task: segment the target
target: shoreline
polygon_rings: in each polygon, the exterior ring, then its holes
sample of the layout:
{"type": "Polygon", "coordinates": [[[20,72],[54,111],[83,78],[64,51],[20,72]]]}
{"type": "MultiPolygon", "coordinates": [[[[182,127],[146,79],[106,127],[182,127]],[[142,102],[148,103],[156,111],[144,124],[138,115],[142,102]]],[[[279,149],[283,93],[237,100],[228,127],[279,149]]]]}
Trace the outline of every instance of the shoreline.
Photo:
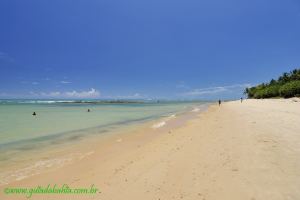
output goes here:
{"type": "MultiPolygon", "coordinates": [[[[173,128],[166,125],[158,129],[152,129],[150,124],[146,127],[141,127],[121,136],[117,135],[90,144],[89,149],[95,151],[75,164],[66,165],[60,168],[0,187],[2,191],[7,187],[28,187],[67,184],[71,187],[88,187],[93,183],[101,192],[93,195],[65,195],[35,194],[30,199],[134,199],[179,199],[199,199],[206,200],[211,199],[238,200],[242,199],[257,200],[271,199],[275,200],[300,198],[300,176],[299,172],[300,162],[300,118],[299,101],[280,99],[282,100],[246,100],[242,103],[238,101],[225,102],[220,106],[213,104],[205,112],[195,113],[196,117],[188,120],[182,125],[173,128]]],[[[8,199],[16,199],[27,198],[23,195],[11,195],[8,199]]],[[[0,198],[8,198],[0,192],[0,198]]]]}
{"type": "MultiPolygon", "coordinates": [[[[95,127],[69,132],[82,132],[82,134],[73,136],[68,134],[75,139],[70,140],[63,133],[58,135],[67,138],[62,141],[54,141],[50,143],[47,141],[40,141],[39,147],[33,147],[32,149],[26,145],[14,147],[18,150],[20,149],[24,149],[24,153],[22,153],[22,157],[18,157],[19,161],[14,163],[12,167],[12,162],[1,163],[0,182],[0,186],[29,178],[38,174],[42,174],[48,171],[52,171],[67,165],[79,162],[85,157],[95,153],[89,146],[96,146],[103,143],[115,141],[116,142],[122,142],[120,138],[129,134],[133,131],[134,132],[142,130],[149,132],[158,130],[160,131],[165,129],[165,127],[174,127],[186,122],[189,118],[193,117],[195,113],[191,109],[187,109],[170,113],[166,113],[158,117],[152,117],[148,119],[142,119],[138,121],[130,122],[123,125],[113,126],[107,128],[102,131],[103,127],[95,127]],[[97,134],[93,134],[93,132],[97,132],[97,134]],[[28,162],[28,157],[31,160],[28,162]],[[61,156],[62,153],[66,155],[61,156]]],[[[195,105],[192,109],[198,108],[197,112],[200,112],[206,109],[210,103],[195,105]]]]}

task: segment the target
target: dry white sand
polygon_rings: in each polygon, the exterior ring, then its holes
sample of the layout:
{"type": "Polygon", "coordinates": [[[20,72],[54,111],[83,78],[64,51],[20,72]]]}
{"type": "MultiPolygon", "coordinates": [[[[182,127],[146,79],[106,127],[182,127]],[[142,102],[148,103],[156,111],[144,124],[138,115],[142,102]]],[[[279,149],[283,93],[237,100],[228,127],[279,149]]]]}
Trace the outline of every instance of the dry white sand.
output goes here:
{"type": "MultiPolygon", "coordinates": [[[[67,184],[71,187],[88,187],[93,184],[102,191],[96,195],[33,195],[32,199],[65,199],[144,200],[198,199],[207,200],[267,200],[300,199],[300,103],[298,99],[293,100],[247,100],[242,103],[238,101],[223,103],[220,107],[216,105],[211,106],[208,110],[181,127],[172,129],[168,128],[159,131],[151,131],[147,128],[142,128],[129,134],[119,135],[90,147],[94,153],[79,161],[56,170],[31,177],[2,187],[27,187],[51,184],[67,184]]],[[[20,195],[5,195],[1,192],[0,199],[26,199],[20,195]]]]}

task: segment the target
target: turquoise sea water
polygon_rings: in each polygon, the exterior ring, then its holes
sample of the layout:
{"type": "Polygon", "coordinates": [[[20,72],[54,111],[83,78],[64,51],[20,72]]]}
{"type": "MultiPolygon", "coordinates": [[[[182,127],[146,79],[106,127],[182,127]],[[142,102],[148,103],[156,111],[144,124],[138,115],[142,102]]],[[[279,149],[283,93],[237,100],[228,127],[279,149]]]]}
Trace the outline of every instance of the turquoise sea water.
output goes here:
{"type": "Polygon", "coordinates": [[[135,124],[140,124],[149,120],[154,120],[160,118],[165,118],[156,123],[151,128],[159,128],[167,123],[167,119],[178,115],[185,116],[185,113],[195,113],[206,107],[207,102],[107,102],[93,101],[89,102],[40,100],[0,100],[0,185],[28,177],[54,167],[59,167],[70,161],[75,160],[90,153],[89,152],[69,153],[65,154],[64,147],[68,148],[68,145],[77,144],[85,139],[94,139],[99,136],[106,136],[103,134],[113,133],[117,130],[123,130],[122,128],[135,126],[135,124]],[[31,115],[34,111],[37,115],[35,116],[31,115]],[[86,111],[90,108],[90,112],[86,111]]]}
{"type": "Polygon", "coordinates": [[[193,108],[193,107],[202,103],[196,102],[135,102],[120,103],[112,102],[79,102],[69,101],[25,100],[0,100],[0,147],[6,145],[34,140],[48,139],[61,136],[68,133],[71,137],[73,131],[75,135],[77,130],[80,130],[94,127],[98,127],[99,129],[111,126],[120,126],[132,122],[136,122],[159,117],[193,108]],[[92,112],[86,112],[89,108],[92,112]],[[36,116],[31,115],[36,112],[36,116]]]}

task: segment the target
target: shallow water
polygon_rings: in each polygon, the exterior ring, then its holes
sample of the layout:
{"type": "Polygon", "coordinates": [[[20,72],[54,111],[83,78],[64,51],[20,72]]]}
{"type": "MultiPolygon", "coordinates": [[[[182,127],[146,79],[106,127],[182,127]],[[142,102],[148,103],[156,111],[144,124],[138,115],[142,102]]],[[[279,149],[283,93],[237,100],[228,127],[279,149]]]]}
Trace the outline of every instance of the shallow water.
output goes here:
{"type": "Polygon", "coordinates": [[[24,140],[40,138],[72,131],[94,127],[104,127],[113,124],[117,126],[133,121],[137,121],[145,119],[159,117],[164,114],[177,112],[184,109],[188,106],[192,106],[196,103],[180,103],[176,102],[170,103],[131,103],[111,104],[107,103],[99,104],[73,103],[57,103],[50,101],[52,103],[40,103],[43,101],[39,101],[36,103],[29,103],[33,101],[14,101],[16,102],[0,103],[0,146],[6,144],[12,143],[24,140]],[[36,112],[37,116],[32,116],[32,112],[36,112]],[[92,112],[86,112],[89,108],[92,112]]]}
{"type": "MultiPolygon", "coordinates": [[[[197,109],[208,102],[172,102],[118,103],[98,103],[100,102],[80,103],[70,102],[66,103],[54,101],[13,100],[15,101],[0,100],[0,168],[5,169],[9,169],[11,165],[19,165],[28,162],[35,162],[22,169],[18,169],[12,172],[4,170],[0,177],[6,180],[4,183],[14,180],[21,179],[29,174],[35,174],[43,167],[59,166],[74,159],[86,154],[78,154],[60,158],[40,159],[38,154],[48,157],[48,152],[52,149],[60,149],[61,146],[80,141],[83,137],[85,139],[89,136],[95,136],[109,133],[128,125],[139,124],[146,121],[163,117],[171,118],[178,114],[197,109]],[[32,116],[33,111],[37,113],[37,116],[32,116]],[[89,108],[92,112],[86,112],[89,108]]],[[[158,122],[160,123],[151,128],[159,128],[165,125],[166,122],[158,122]]]]}

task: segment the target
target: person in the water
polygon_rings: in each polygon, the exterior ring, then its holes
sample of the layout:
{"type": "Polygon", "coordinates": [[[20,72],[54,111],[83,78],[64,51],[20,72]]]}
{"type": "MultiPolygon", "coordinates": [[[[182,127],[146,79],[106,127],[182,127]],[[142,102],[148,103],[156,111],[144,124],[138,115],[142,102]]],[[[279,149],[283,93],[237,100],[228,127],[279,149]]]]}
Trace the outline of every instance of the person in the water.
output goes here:
{"type": "Polygon", "coordinates": [[[88,109],[87,112],[90,112],[90,109],[88,109]]]}
{"type": "Polygon", "coordinates": [[[34,113],[31,115],[36,116],[37,115],[36,112],[32,112],[34,113]]]}

